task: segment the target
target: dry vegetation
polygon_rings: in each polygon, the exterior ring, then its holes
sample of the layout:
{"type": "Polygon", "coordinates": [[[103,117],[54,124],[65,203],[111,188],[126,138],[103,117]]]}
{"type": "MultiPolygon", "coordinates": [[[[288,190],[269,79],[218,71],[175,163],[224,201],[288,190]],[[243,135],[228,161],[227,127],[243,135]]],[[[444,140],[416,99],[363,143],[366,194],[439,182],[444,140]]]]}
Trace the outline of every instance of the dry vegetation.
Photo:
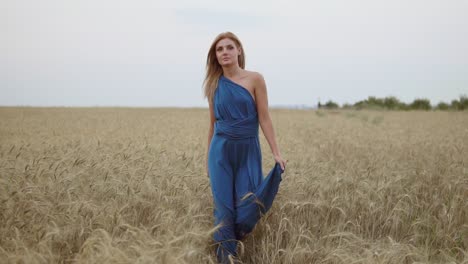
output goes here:
{"type": "MultiPolygon", "coordinates": [[[[0,108],[0,263],[213,263],[212,228],[212,198],[205,170],[208,112],[204,109],[0,108]]],[[[406,112],[270,110],[283,156],[289,161],[276,201],[272,208],[243,243],[241,259],[244,263],[468,263],[468,112],[406,112]]],[[[273,166],[273,159],[266,141],[261,135],[264,172],[273,166]]]]}

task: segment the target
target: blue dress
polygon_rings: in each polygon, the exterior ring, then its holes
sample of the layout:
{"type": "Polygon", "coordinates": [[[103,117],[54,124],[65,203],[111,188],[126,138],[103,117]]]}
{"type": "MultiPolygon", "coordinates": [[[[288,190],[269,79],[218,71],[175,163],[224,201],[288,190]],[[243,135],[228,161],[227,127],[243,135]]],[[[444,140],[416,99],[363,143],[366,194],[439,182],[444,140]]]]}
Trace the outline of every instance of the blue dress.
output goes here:
{"type": "Polygon", "coordinates": [[[283,171],[277,162],[267,176],[263,177],[262,166],[262,158],[260,144],[258,135],[259,131],[258,115],[255,102],[249,91],[245,88],[221,75],[213,100],[214,114],[216,119],[213,136],[209,147],[208,158],[208,171],[214,203],[214,211],[215,225],[221,224],[220,228],[215,232],[213,238],[217,244],[216,253],[219,263],[229,263],[227,255],[237,256],[237,240],[241,240],[244,236],[252,231],[258,221],[270,208],[277,193],[283,171]]]}

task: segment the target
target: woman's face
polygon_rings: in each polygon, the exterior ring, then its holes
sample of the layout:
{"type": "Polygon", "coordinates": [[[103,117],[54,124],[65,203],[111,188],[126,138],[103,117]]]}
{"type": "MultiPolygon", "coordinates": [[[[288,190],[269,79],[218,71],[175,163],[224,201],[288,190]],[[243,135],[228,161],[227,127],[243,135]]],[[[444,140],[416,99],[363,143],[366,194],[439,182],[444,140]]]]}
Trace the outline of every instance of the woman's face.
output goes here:
{"type": "Polygon", "coordinates": [[[241,51],[238,49],[234,41],[229,38],[222,38],[216,45],[216,56],[219,64],[222,66],[238,65],[238,55],[239,57],[241,51]]]}

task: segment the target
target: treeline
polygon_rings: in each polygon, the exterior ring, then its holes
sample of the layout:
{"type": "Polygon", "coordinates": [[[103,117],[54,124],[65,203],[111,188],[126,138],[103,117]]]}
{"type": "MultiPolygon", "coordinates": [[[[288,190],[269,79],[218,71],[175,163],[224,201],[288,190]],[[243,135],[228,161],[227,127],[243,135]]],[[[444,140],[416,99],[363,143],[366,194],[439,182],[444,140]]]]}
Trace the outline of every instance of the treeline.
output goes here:
{"type": "Polygon", "coordinates": [[[413,110],[447,110],[462,111],[468,109],[468,97],[464,95],[457,99],[452,100],[450,103],[440,102],[436,105],[431,105],[430,100],[423,98],[417,98],[412,102],[408,104],[400,101],[400,100],[393,96],[383,98],[379,98],[371,96],[364,100],[359,101],[352,105],[350,104],[343,104],[342,106],[330,100],[324,104],[318,103],[318,108],[333,109],[373,109],[396,110],[406,110],[404,111],[413,110]]]}

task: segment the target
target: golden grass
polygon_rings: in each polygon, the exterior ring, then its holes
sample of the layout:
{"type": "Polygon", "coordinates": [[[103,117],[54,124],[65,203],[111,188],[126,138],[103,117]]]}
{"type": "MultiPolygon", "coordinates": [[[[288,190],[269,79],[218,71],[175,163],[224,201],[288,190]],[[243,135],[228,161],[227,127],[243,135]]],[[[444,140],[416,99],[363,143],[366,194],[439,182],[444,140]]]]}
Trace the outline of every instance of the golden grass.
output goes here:
{"type": "MultiPolygon", "coordinates": [[[[0,108],[0,263],[215,263],[211,238],[213,230],[212,199],[205,168],[208,109],[50,108],[0,108]]],[[[242,244],[240,260],[244,263],[468,263],[468,112],[401,112],[281,110],[273,109],[271,113],[279,144],[284,157],[289,161],[280,190],[272,208],[242,244]]],[[[264,174],[274,165],[268,144],[261,135],[264,174]]]]}

